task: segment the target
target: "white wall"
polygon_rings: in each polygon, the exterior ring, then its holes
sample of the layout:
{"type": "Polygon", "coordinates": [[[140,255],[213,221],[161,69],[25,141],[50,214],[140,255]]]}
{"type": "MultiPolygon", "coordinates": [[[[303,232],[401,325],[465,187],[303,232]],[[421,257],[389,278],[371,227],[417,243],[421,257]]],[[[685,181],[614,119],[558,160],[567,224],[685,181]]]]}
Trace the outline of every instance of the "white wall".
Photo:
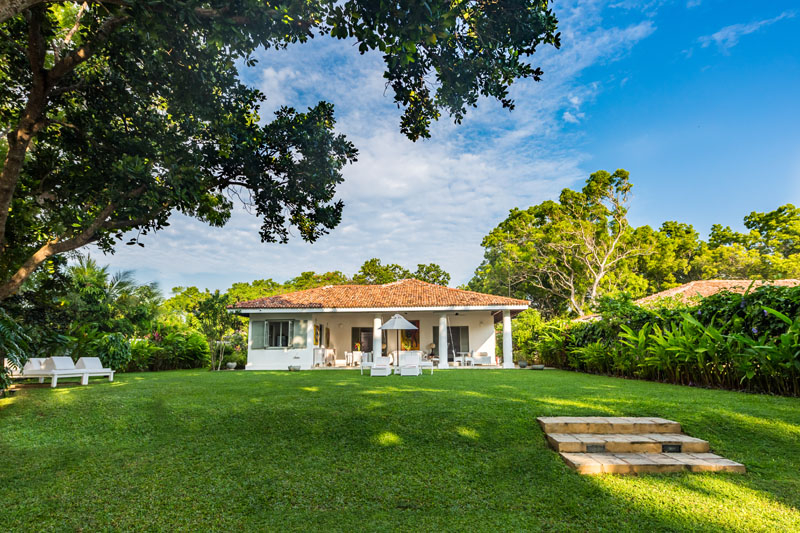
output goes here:
{"type": "Polygon", "coordinates": [[[307,320],[306,349],[276,348],[252,349],[252,327],[248,338],[248,360],[246,370],[288,370],[289,366],[299,365],[303,369],[311,369],[313,362],[313,322],[308,314],[255,314],[250,316],[250,323],[256,320],[307,320]]]}
{"type": "MultiPolygon", "coordinates": [[[[331,345],[325,347],[335,349],[338,358],[344,358],[344,352],[351,351],[351,328],[356,327],[372,328],[375,313],[362,313],[333,312],[329,313],[267,314],[253,314],[250,321],[267,319],[278,320],[308,320],[307,348],[302,350],[279,348],[253,350],[251,346],[248,347],[248,369],[259,370],[273,369],[286,370],[289,365],[299,364],[302,369],[312,368],[313,360],[313,329],[315,324],[322,324],[331,329],[331,345]]],[[[447,313],[449,326],[469,326],[470,351],[485,352],[495,357],[495,341],[493,317],[491,311],[462,311],[447,313]]],[[[430,343],[438,343],[438,339],[433,339],[433,327],[439,325],[439,313],[431,312],[400,312],[409,321],[420,320],[420,348],[426,352],[430,343]]],[[[396,332],[391,330],[388,334],[388,352],[396,349],[396,332]]],[[[395,313],[391,312],[378,313],[384,324],[395,313]]]]}

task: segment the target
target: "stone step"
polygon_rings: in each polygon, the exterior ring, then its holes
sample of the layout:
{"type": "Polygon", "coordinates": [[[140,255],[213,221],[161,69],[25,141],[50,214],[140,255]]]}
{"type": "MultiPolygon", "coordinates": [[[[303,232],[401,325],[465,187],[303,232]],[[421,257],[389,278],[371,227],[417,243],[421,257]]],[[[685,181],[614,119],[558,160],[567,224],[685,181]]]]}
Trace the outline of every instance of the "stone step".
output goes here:
{"type": "Polygon", "coordinates": [[[712,453],[575,453],[561,452],[561,456],[567,465],[581,474],[600,474],[604,473],[619,474],[664,473],[685,471],[696,472],[725,472],[746,473],[744,465],[729,460],[712,453]]]}
{"type": "Polygon", "coordinates": [[[545,433],[554,433],[565,434],[569,433],[592,434],[640,434],[663,433],[677,434],[682,432],[680,424],[674,421],[656,417],[539,417],[537,420],[545,433]]]}
{"type": "Polygon", "coordinates": [[[709,445],[707,441],[683,434],[665,433],[625,434],[621,433],[607,434],[581,433],[554,433],[545,435],[551,448],[559,452],[586,453],[690,453],[703,453],[709,451],[709,445]]]}

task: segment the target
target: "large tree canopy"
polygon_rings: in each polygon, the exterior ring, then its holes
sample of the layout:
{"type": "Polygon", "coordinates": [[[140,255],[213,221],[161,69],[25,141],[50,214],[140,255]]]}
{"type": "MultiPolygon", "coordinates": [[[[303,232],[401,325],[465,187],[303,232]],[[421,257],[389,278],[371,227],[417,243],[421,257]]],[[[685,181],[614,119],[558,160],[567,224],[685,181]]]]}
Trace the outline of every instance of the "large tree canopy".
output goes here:
{"type": "Polygon", "coordinates": [[[548,201],[524,210],[516,209],[484,239],[485,258],[466,288],[533,300],[535,307],[548,316],[588,311],[599,296],[615,296],[623,292],[637,298],[700,279],[776,279],[800,277],[800,254],[797,247],[800,224],[800,209],[788,204],[766,213],[753,212],[743,219],[749,233],[741,233],[720,225],[713,225],[708,242],[701,240],[697,231],[689,224],[673,221],[664,222],[656,232],[648,226],[630,227],[627,222],[625,202],[631,188],[626,171],[619,170],[613,174],[601,171],[592,175],[582,191],[563,190],[558,202],[548,201]]]}
{"type": "Polygon", "coordinates": [[[627,201],[631,186],[628,172],[621,169],[613,173],[599,171],[592,174],[581,191],[563,189],[558,202],[548,201],[525,210],[513,209],[508,217],[484,239],[485,259],[470,285],[474,289],[505,293],[509,295],[521,292],[548,313],[567,310],[579,314],[598,297],[604,287],[619,280],[613,275],[622,268],[626,259],[644,254],[647,250],[647,243],[640,231],[632,229],[627,220],[627,201]]]}
{"type": "Polygon", "coordinates": [[[334,130],[333,107],[324,101],[304,112],[284,106],[269,123],[257,114],[264,95],[240,82],[236,64],[254,65],[253,53],[258,47],[281,48],[323,34],[356,40],[360,51],[378,50],[384,54],[386,80],[402,113],[400,128],[411,140],[429,136],[430,123],[445,112],[458,122],[481,96],[499,99],[505,107],[514,107],[507,90],[517,78],[540,78],[541,70],[526,62],[540,44],[559,45],[555,18],[546,1],[528,0],[450,2],[445,0],[382,2],[371,0],[290,0],[280,3],[257,0],[153,0],[146,2],[119,0],[85,2],[18,0],[4,3],[0,12],[0,128],[5,134],[0,149],[3,164],[0,176],[0,299],[10,296],[37,267],[53,256],[93,242],[110,252],[125,230],[138,229],[141,235],[167,226],[170,213],[178,211],[217,226],[230,217],[234,197],[243,199],[262,220],[260,235],[263,241],[286,241],[290,226],[311,242],[338,224],[343,204],[334,198],[344,165],[355,160],[356,148],[334,130]]]}

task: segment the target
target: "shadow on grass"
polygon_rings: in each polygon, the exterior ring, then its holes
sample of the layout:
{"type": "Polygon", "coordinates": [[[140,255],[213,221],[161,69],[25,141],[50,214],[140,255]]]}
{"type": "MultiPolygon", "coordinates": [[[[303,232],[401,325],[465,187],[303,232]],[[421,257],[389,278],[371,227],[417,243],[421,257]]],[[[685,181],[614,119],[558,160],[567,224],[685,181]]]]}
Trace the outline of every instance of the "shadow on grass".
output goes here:
{"type": "Polygon", "coordinates": [[[375,530],[443,529],[614,530],[645,531],[798,528],[797,458],[790,457],[799,416],[781,402],[754,400],[712,391],[697,396],[690,390],[580,376],[568,373],[507,373],[488,371],[439,373],[417,379],[393,377],[383,380],[324,373],[177,373],[129,380],[130,386],[114,390],[82,389],[65,405],[47,391],[27,391],[28,397],[0,413],[5,432],[0,437],[1,484],[19,488],[3,497],[16,525],[43,527],[64,515],[67,527],[105,527],[104,516],[119,528],[272,528],[307,529],[310,524],[341,530],[375,523],[375,530]],[[534,418],[544,415],[599,415],[664,416],[684,423],[688,432],[726,450],[734,460],[765,462],[769,452],[759,443],[770,442],[772,461],[744,476],[686,474],[636,478],[580,476],[569,470],[547,446],[534,418]],[[769,413],[780,413],[779,424],[769,425],[769,413]],[[35,412],[54,410],[43,420],[35,412]],[[57,495],[42,501],[41,494],[57,495]]]}

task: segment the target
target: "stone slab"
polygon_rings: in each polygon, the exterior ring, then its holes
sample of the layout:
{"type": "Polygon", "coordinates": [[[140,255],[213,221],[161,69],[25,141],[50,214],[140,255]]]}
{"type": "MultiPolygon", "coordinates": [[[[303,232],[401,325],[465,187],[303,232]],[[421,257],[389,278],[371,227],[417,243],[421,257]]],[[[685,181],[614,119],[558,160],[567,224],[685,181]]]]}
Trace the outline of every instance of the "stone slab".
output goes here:
{"type": "Polygon", "coordinates": [[[540,417],[536,419],[545,433],[572,433],[611,434],[615,433],[628,434],[659,433],[681,433],[681,426],[677,422],[657,417],[540,417]]]}
{"type": "Polygon", "coordinates": [[[685,471],[696,472],[724,472],[745,473],[746,469],[743,465],[711,453],[607,453],[603,454],[593,453],[579,453],[561,452],[560,455],[567,465],[581,474],[599,474],[604,473],[619,474],[664,473],[685,471]]]}
{"type": "Polygon", "coordinates": [[[688,453],[701,453],[709,451],[709,445],[707,441],[682,434],[666,433],[631,434],[619,433],[603,434],[591,433],[549,433],[545,436],[551,448],[557,451],[579,453],[589,451],[588,446],[604,446],[604,451],[611,453],[661,453],[663,444],[681,446],[681,452],[688,453]]]}

